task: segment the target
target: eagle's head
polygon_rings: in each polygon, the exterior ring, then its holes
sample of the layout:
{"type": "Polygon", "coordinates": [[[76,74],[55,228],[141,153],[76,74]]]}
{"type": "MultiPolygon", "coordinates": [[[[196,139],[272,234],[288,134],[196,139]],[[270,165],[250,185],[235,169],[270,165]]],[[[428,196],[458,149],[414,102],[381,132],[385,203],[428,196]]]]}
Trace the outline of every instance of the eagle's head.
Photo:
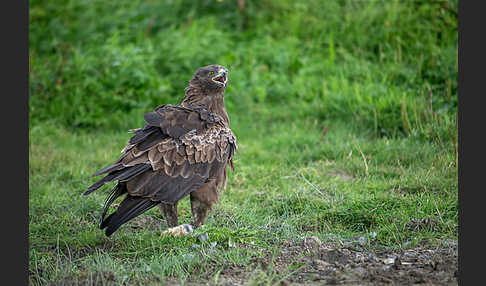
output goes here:
{"type": "Polygon", "coordinates": [[[196,83],[200,86],[207,90],[219,91],[226,88],[228,80],[228,70],[224,66],[218,65],[208,65],[210,66],[205,66],[198,69],[193,76],[190,82],[196,83]]]}

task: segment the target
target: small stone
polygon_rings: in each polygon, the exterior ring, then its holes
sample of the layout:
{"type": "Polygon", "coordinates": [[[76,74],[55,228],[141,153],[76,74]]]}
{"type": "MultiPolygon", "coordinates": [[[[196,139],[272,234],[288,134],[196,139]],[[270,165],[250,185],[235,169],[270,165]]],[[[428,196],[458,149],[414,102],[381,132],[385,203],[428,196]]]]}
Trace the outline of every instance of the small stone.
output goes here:
{"type": "Polygon", "coordinates": [[[366,241],[367,241],[365,237],[362,236],[361,238],[360,236],[358,240],[359,244],[363,246],[365,243],[366,245],[366,241]]]}
{"type": "Polygon", "coordinates": [[[395,263],[395,259],[397,258],[392,257],[394,258],[387,258],[382,261],[386,264],[393,264],[395,263]]]}
{"type": "Polygon", "coordinates": [[[353,245],[353,242],[349,241],[345,241],[344,243],[343,241],[343,246],[345,247],[349,247],[353,245]]]}
{"type": "Polygon", "coordinates": [[[408,252],[405,252],[404,255],[405,256],[409,258],[416,258],[416,255],[408,252]]]}
{"type": "Polygon", "coordinates": [[[358,275],[365,276],[369,273],[368,272],[365,268],[361,267],[357,267],[359,268],[356,268],[356,272],[360,274],[358,275]]]}
{"type": "Polygon", "coordinates": [[[336,277],[331,277],[326,280],[326,284],[333,285],[337,285],[338,283],[338,281],[336,277]]]}
{"type": "Polygon", "coordinates": [[[201,246],[197,244],[193,244],[192,247],[194,249],[199,249],[200,247],[201,246]]]}
{"type": "Polygon", "coordinates": [[[203,242],[207,240],[208,238],[208,234],[206,233],[199,235],[198,240],[199,238],[199,241],[203,242]]]}
{"type": "Polygon", "coordinates": [[[304,245],[309,248],[318,248],[321,244],[321,242],[319,238],[315,236],[309,236],[311,237],[306,237],[304,240],[304,245]]]}
{"type": "Polygon", "coordinates": [[[194,257],[194,255],[193,254],[186,254],[182,256],[186,259],[192,260],[194,257]]]}
{"type": "Polygon", "coordinates": [[[211,242],[211,247],[216,247],[218,243],[215,241],[213,242],[211,242]]]}
{"type": "Polygon", "coordinates": [[[314,260],[314,262],[315,264],[319,270],[323,270],[329,267],[331,264],[325,261],[318,259],[314,260]]]}

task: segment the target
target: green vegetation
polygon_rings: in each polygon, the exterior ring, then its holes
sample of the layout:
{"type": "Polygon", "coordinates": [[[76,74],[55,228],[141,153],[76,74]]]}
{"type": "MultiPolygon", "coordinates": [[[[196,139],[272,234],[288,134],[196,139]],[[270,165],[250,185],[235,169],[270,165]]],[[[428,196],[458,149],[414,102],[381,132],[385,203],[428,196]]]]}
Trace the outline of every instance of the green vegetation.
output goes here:
{"type": "MultiPolygon", "coordinates": [[[[236,1],[98,1],[54,0],[49,2],[30,0],[29,144],[30,223],[30,279],[33,284],[81,281],[96,284],[156,284],[169,278],[179,281],[205,279],[216,281],[221,270],[231,265],[250,266],[251,259],[277,251],[281,242],[314,235],[323,240],[339,243],[365,237],[369,248],[403,248],[420,244],[433,245],[445,239],[457,239],[457,27],[457,1],[245,1],[246,9],[239,9],[236,1]],[[181,238],[158,237],[166,223],[156,208],[125,225],[109,239],[96,227],[108,187],[87,197],[78,197],[93,180],[90,175],[118,157],[129,137],[127,130],[142,126],[144,113],[163,103],[178,103],[192,74],[198,67],[214,63],[225,65],[230,71],[226,101],[232,128],[238,139],[239,148],[228,186],[204,227],[195,234],[208,233],[210,239],[201,243],[196,236],[181,238]]],[[[189,201],[184,199],[180,208],[181,222],[190,222],[189,201]]]]}

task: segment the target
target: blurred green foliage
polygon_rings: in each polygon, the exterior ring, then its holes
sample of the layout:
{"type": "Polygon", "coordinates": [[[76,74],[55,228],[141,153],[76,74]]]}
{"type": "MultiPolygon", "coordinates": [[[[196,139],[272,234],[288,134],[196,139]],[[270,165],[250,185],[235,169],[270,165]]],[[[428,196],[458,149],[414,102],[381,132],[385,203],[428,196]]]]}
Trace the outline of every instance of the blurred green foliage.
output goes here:
{"type": "Polygon", "coordinates": [[[133,122],[135,114],[140,115],[163,103],[177,104],[183,96],[185,86],[195,70],[201,66],[216,63],[229,67],[230,77],[226,103],[232,119],[247,118],[279,119],[279,110],[290,107],[296,111],[289,117],[313,117],[318,120],[333,118],[344,119],[375,131],[378,136],[412,135],[430,139],[449,136],[456,119],[458,66],[457,59],[457,0],[439,1],[332,1],[246,0],[244,10],[237,6],[237,1],[223,0],[172,0],[162,1],[122,0],[110,2],[97,0],[76,1],[72,0],[30,1],[29,50],[30,61],[29,78],[31,125],[50,120],[71,128],[135,128],[143,122],[133,122]]]}

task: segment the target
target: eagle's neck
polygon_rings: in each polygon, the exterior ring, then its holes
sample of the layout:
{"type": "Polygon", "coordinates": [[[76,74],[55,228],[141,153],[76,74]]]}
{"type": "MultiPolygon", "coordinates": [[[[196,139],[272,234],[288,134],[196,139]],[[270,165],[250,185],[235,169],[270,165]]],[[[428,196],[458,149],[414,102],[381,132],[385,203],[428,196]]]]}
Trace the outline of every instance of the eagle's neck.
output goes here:
{"type": "Polygon", "coordinates": [[[224,102],[224,98],[225,88],[218,91],[210,90],[206,90],[197,85],[193,84],[189,84],[185,91],[185,95],[181,103],[182,106],[189,108],[192,106],[203,107],[209,111],[221,116],[225,124],[229,127],[229,118],[225,106],[224,102]]]}

